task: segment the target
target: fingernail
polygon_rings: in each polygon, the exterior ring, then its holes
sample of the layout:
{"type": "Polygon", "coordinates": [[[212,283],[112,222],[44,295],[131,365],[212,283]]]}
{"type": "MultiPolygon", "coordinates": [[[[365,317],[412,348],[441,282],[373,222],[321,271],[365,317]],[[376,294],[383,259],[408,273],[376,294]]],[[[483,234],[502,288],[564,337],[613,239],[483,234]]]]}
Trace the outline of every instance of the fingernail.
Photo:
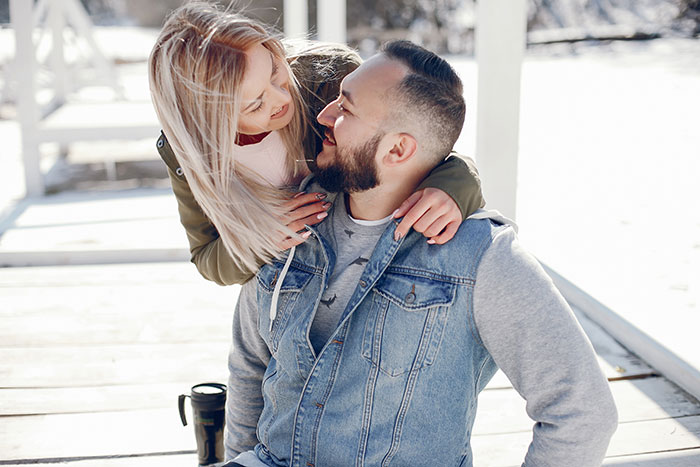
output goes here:
{"type": "Polygon", "coordinates": [[[323,209],[329,209],[332,205],[332,203],[331,202],[327,202],[322,205],[323,209]]]}
{"type": "Polygon", "coordinates": [[[436,241],[432,239],[430,239],[426,242],[429,244],[431,244],[431,245],[436,243],[436,241]]]}
{"type": "Polygon", "coordinates": [[[316,199],[320,200],[325,198],[327,195],[324,193],[319,193],[317,194],[316,195],[316,199]]]}
{"type": "Polygon", "coordinates": [[[392,218],[395,218],[398,211],[399,211],[398,207],[392,214],[392,218]]]}
{"type": "Polygon", "coordinates": [[[318,219],[322,219],[328,216],[328,213],[326,212],[324,212],[317,215],[317,217],[318,219]]]}
{"type": "Polygon", "coordinates": [[[305,192],[297,192],[299,193],[295,194],[293,198],[297,198],[305,194],[305,192]]]}
{"type": "Polygon", "coordinates": [[[308,231],[308,230],[302,234],[301,235],[302,238],[306,239],[311,235],[311,231],[308,231]]]}
{"type": "Polygon", "coordinates": [[[397,231],[395,231],[394,236],[395,241],[399,241],[402,237],[403,236],[401,232],[397,231]]]}

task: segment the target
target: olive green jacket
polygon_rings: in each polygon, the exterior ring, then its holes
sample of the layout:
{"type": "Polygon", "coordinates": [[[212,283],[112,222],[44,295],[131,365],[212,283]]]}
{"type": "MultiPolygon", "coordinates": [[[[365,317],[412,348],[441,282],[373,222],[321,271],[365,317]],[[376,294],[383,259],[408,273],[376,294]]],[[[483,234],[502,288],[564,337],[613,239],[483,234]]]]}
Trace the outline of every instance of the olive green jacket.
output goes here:
{"type": "MultiPolygon", "coordinates": [[[[215,227],[201,210],[192,193],[174,154],[165,136],[162,132],[157,142],[158,151],[168,168],[168,173],[177,202],[181,222],[186,232],[190,246],[191,260],[197,267],[202,276],[220,285],[241,284],[252,278],[257,271],[249,271],[238,266],[228,253],[215,227]]],[[[305,153],[314,157],[321,151],[323,128],[316,120],[316,116],[326,105],[337,97],[341,80],[361,64],[360,56],[348,49],[340,46],[324,46],[307,52],[290,59],[290,65],[299,83],[303,100],[307,103],[308,121],[313,123],[313,127],[306,136],[303,142],[305,153]]],[[[453,152],[426,177],[418,189],[430,187],[438,188],[449,194],[457,203],[464,218],[485,204],[481,191],[479,176],[475,166],[470,159],[462,159],[453,152]]],[[[316,167],[312,160],[309,164],[311,171],[316,167]]]]}

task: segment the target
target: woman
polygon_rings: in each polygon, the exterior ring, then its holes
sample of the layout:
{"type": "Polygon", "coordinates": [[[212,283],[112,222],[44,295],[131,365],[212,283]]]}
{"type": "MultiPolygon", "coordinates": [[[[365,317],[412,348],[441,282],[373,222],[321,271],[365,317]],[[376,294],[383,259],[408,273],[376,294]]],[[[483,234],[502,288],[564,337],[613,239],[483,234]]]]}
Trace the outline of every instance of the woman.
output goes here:
{"type": "MultiPolygon", "coordinates": [[[[188,233],[193,261],[204,276],[221,284],[242,283],[249,279],[263,263],[279,255],[280,251],[303,242],[309,233],[298,234],[305,226],[321,222],[331,204],[322,202],[322,193],[295,194],[291,189],[313,169],[315,156],[319,151],[323,133],[314,116],[338,95],[340,81],[361,63],[358,54],[343,46],[307,45],[297,50],[289,49],[256,22],[205,3],[193,3],[179,8],[168,18],[149,58],[149,76],[152,99],[164,132],[158,142],[159,151],[168,165],[183,225],[188,233]]],[[[438,236],[446,225],[460,221],[483,204],[477,172],[458,158],[451,157],[431,174],[419,189],[441,188],[415,193],[396,215],[404,215],[417,199],[422,199],[405,218],[412,220],[422,218],[424,233],[438,243],[443,243],[454,235],[454,230],[438,236]]]]}

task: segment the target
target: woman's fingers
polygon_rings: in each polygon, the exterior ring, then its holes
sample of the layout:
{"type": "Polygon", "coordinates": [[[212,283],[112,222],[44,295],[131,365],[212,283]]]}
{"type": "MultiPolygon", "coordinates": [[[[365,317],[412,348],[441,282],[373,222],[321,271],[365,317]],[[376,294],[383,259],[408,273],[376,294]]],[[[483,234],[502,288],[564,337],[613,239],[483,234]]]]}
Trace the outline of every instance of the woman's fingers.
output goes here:
{"type": "Polygon", "coordinates": [[[329,202],[317,202],[310,204],[304,205],[293,210],[289,212],[285,216],[285,221],[289,224],[298,220],[307,218],[315,215],[326,214],[326,211],[333,205],[329,202]]]}
{"type": "Polygon", "coordinates": [[[423,195],[423,190],[415,192],[400,205],[398,209],[394,212],[393,217],[396,218],[404,217],[409,210],[420,200],[423,195]]]}
{"type": "Polygon", "coordinates": [[[462,222],[450,222],[445,228],[438,236],[434,236],[429,239],[427,243],[441,245],[447,242],[452,239],[457,232],[462,222]]]}
{"type": "Polygon", "coordinates": [[[308,204],[317,202],[326,198],[326,194],[317,192],[309,193],[300,192],[290,199],[283,204],[284,209],[288,212],[292,211],[296,209],[301,206],[308,204]]]}
{"type": "Polygon", "coordinates": [[[304,231],[305,227],[320,223],[328,214],[328,210],[333,203],[322,201],[326,195],[322,193],[299,193],[282,205],[287,211],[284,217],[284,221],[289,229],[300,234],[302,238],[294,237],[285,237],[276,244],[281,250],[285,250],[302,243],[310,236],[310,231],[304,231]]]}
{"type": "Polygon", "coordinates": [[[306,217],[296,220],[287,224],[288,228],[293,231],[298,232],[304,229],[306,225],[314,225],[319,223],[329,214],[326,212],[319,213],[315,213],[306,217]]]}
{"type": "Polygon", "coordinates": [[[278,247],[283,251],[292,248],[293,246],[297,246],[305,242],[311,234],[310,230],[305,232],[301,234],[302,239],[288,237],[284,240],[278,243],[278,247]]]}
{"type": "MultiPolygon", "coordinates": [[[[447,226],[453,222],[461,223],[462,217],[458,206],[452,198],[441,190],[433,188],[426,188],[415,193],[408,198],[395,213],[395,217],[399,217],[405,211],[403,218],[395,230],[395,239],[399,239],[407,234],[411,227],[418,232],[429,238],[433,238],[442,232],[447,226]]],[[[446,240],[452,239],[453,232],[446,240]]],[[[441,236],[441,240],[446,238],[441,236]]]]}

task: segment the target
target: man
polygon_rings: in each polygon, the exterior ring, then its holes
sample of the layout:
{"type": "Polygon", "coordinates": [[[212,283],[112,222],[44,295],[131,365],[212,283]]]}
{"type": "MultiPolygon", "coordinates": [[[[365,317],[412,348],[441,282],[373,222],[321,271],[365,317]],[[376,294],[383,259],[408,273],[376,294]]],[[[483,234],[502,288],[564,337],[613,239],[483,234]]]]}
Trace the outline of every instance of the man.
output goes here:
{"type": "Polygon", "coordinates": [[[526,401],[528,413],[536,422],[524,466],[593,466],[601,463],[617,421],[615,405],[590,345],[565,302],[534,259],[522,250],[510,225],[485,213],[463,222],[454,239],[443,246],[429,245],[420,234],[397,235],[392,213],[455,143],[465,118],[461,82],[446,62],[418,46],[401,41],[390,43],[343,80],[339,97],[319,114],[318,119],[327,129],[322,152],[318,155],[316,181],[330,192],[339,192],[327,221],[313,228],[309,241],[292,250],[284,262],[264,266],[253,281],[243,285],[234,319],[227,412],[226,446],[228,458],[244,452],[235,462],[243,465],[342,466],[356,465],[441,466],[472,465],[470,438],[478,394],[500,366],[526,401]]]}

